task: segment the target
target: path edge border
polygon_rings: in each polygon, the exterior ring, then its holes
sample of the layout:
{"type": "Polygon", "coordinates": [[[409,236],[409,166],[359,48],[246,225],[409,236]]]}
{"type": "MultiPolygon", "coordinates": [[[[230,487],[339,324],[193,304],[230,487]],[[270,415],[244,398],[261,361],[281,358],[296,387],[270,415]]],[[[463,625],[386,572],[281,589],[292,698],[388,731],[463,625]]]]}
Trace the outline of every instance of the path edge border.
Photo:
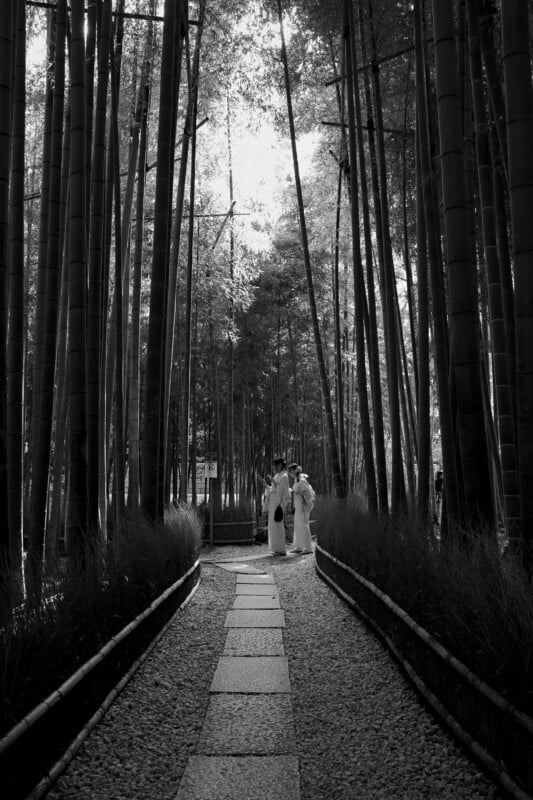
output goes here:
{"type": "MultiPolygon", "coordinates": [[[[468,669],[376,586],[317,544],[315,565],[318,575],[330,585],[342,599],[350,605],[374,631],[390,651],[432,711],[501,788],[514,800],[533,800],[532,786],[525,791],[517,781],[525,781],[518,769],[511,771],[507,762],[516,741],[516,727],[520,728],[529,744],[523,743],[523,752],[531,754],[533,742],[533,720],[518,710],[468,669]],[[478,738],[490,739],[490,735],[478,737],[495,713],[499,717],[505,716],[512,721],[515,730],[508,747],[496,755],[489,748],[487,741],[479,742],[478,738]],[[454,695],[464,701],[468,692],[470,701],[469,712],[474,706],[476,722],[482,717],[482,725],[467,725],[464,719],[458,719],[448,706],[447,700],[454,695]],[[426,671],[421,668],[424,657],[440,672],[429,687],[426,671]],[[414,646],[406,647],[407,653],[401,649],[406,632],[410,639],[415,639],[414,646]],[[380,620],[376,619],[377,605],[381,607],[380,620]],[[334,578],[330,573],[336,571],[342,573],[334,578]],[[338,585],[339,578],[345,588],[338,585]]],[[[505,743],[505,733],[499,738],[505,743]]],[[[526,778],[533,780],[530,773],[526,778]]]]}
{"type": "Polygon", "coordinates": [[[9,800],[39,800],[52,786],[81,747],[84,741],[140,666],[151,653],[170,625],[176,613],[186,607],[200,586],[201,563],[199,557],[188,570],[108,642],[56,690],[31,711],[0,740],[0,773],[3,787],[11,792],[9,800]],[[81,714],[73,714],[72,710],[79,702],[82,706],[81,714]],[[37,759],[39,745],[45,752],[37,759]],[[51,744],[48,749],[42,747],[43,740],[51,744]]]}

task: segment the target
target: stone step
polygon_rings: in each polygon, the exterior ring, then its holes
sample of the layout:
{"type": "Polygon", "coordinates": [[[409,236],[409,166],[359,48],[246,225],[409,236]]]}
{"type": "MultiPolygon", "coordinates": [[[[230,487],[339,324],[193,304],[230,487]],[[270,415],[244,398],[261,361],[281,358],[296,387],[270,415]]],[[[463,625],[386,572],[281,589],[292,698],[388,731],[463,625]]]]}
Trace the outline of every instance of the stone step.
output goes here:
{"type": "Polygon", "coordinates": [[[235,598],[233,605],[233,609],[280,609],[279,596],[240,595],[235,598]]]}
{"type": "Polygon", "coordinates": [[[299,764],[297,756],[205,756],[199,755],[190,757],[179,788],[177,800],[300,800],[299,764]]]}
{"type": "Polygon", "coordinates": [[[223,656],[276,656],[285,655],[282,632],[281,628],[233,628],[228,630],[223,656]]]}
{"type": "Polygon", "coordinates": [[[248,610],[234,609],[228,611],[225,623],[225,628],[281,628],[285,627],[284,611],[280,609],[278,610],[248,610]]]}
{"type": "Polygon", "coordinates": [[[198,755],[273,755],[290,754],[297,751],[291,701],[289,696],[285,694],[256,695],[244,694],[216,694],[211,697],[198,746],[198,755]]]}
{"type": "Polygon", "coordinates": [[[219,660],[211,686],[210,691],[228,693],[290,693],[291,689],[290,685],[287,656],[243,656],[222,656],[219,660]]]}

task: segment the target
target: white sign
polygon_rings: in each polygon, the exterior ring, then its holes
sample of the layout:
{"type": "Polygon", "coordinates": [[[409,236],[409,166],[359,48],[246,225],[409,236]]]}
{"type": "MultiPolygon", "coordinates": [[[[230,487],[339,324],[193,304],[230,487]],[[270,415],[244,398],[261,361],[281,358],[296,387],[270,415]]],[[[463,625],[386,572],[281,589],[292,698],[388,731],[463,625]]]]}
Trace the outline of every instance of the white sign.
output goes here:
{"type": "Polygon", "coordinates": [[[205,465],[205,469],[206,477],[209,478],[216,478],[217,476],[217,463],[212,461],[210,462],[206,462],[205,465]]]}
{"type": "Polygon", "coordinates": [[[197,478],[203,480],[217,477],[217,465],[216,461],[208,461],[206,462],[197,462],[197,478]]]}

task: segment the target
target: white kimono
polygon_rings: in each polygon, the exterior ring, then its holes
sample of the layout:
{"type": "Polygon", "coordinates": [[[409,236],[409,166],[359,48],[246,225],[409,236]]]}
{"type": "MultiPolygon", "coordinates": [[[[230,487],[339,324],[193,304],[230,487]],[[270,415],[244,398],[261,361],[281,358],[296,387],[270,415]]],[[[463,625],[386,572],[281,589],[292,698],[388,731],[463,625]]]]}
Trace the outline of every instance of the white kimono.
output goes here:
{"type": "Polygon", "coordinates": [[[274,519],[274,513],[277,507],[281,505],[285,517],[286,510],[289,500],[289,481],[287,471],[274,474],[272,481],[272,485],[268,490],[268,539],[269,549],[276,554],[286,554],[285,528],[284,521],[276,522],[274,519]]]}
{"type": "Polygon", "coordinates": [[[313,506],[305,505],[302,494],[308,486],[305,476],[302,473],[294,483],[292,488],[294,508],[294,531],[293,546],[294,550],[305,553],[312,552],[312,543],[309,522],[309,516],[313,506]]]}

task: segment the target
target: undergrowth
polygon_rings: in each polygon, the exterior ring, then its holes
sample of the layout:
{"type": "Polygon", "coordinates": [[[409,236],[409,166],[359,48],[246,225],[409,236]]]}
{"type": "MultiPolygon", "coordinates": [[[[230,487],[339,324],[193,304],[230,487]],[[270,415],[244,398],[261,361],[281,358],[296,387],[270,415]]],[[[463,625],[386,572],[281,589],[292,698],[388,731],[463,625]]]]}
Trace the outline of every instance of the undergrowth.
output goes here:
{"type": "Polygon", "coordinates": [[[467,546],[439,541],[428,527],[408,518],[393,526],[388,520],[371,517],[354,497],[341,504],[331,499],[321,500],[315,511],[318,544],[376,585],[470,669],[524,711],[533,714],[533,591],[524,573],[512,562],[502,558],[495,543],[482,533],[469,535],[467,546]]]}
{"type": "Polygon", "coordinates": [[[46,600],[36,609],[21,605],[10,616],[11,622],[0,630],[0,736],[7,731],[53,691],[165,590],[183,575],[196,560],[200,548],[201,524],[195,512],[188,507],[171,508],[165,512],[165,524],[156,526],[140,516],[128,517],[124,522],[121,534],[87,558],[86,568],[83,573],[74,574],[68,569],[56,584],[56,594],[46,600]]]}

